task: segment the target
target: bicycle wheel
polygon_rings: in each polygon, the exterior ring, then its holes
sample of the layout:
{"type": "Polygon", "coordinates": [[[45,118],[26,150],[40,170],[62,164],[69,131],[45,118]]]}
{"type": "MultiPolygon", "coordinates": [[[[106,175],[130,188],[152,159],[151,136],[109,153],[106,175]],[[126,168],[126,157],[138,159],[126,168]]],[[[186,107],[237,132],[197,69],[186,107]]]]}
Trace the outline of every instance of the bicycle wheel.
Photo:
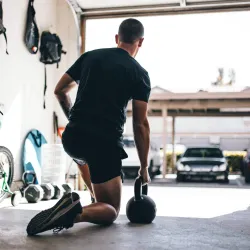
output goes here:
{"type": "Polygon", "coordinates": [[[0,202],[1,202],[5,199],[8,194],[2,190],[2,187],[4,179],[2,176],[4,172],[6,173],[7,177],[7,182],[10,187],[11,185],[13,180],[14,170],[14,160],[12,154],[9,149],[5,148],[7,147],[0,146],[0,202]]]}

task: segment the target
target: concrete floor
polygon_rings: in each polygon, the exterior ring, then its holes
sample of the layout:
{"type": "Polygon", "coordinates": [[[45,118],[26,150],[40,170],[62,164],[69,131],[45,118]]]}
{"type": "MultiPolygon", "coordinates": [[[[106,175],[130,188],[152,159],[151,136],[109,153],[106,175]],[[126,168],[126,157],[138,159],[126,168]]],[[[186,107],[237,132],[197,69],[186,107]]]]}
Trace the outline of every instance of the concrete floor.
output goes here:
{"type": "MultiPolygon", "coordinates": [[[[166,186],[161,187],[153,185],[150,186],[150,196],[154,197],[158,208],[158,215],[153,224],[147,225],[133,225],[129,223],[125,215],[125,206],[133,191],[133,187],[128,184],[124,186],[121,214],[115,224],[110,227],[101,227],[89,224],[77,224],[73,228],[55,235],[50,232],[47,232],[35,237],[27,237],[25,230],[26,226],[29,221],[38,211],[51,206],[56,201],[41,202],[37,204],[28,204],[24,201],[16,208],[11,207],[8,199],[1,204],[0,215],[1,226],[0,229],[0,249],[5,250],[16,249],[21,250],[34,249],[59,250],[70,249],[106,250],[141,249],[163,249],[218,250],[222,249],[229,250],[243,249],[250,250],[250,191],[249,187],[229,185],[205,184],[198,184],[188,183],[183,186],[166,186]]],[[[81,198],[81,202],[85,204],[89,204],[89,196],[87,192],[80,192],[81,198]]]]}

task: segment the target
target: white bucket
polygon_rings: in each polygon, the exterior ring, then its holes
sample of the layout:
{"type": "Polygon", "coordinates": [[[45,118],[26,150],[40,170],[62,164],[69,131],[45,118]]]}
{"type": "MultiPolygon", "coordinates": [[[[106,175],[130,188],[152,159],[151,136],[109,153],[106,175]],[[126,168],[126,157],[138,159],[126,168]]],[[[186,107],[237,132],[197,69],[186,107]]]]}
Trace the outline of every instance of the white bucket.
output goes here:
{"type": "Polygon", "coordinates": [[[42,156],[41,163],[42,161],[41,167],[42,183],[62,184],[65,183],[65,176],[67,164],[67,155],[64,150],[62,144],[44,144],[42,147],[42,156]]]}

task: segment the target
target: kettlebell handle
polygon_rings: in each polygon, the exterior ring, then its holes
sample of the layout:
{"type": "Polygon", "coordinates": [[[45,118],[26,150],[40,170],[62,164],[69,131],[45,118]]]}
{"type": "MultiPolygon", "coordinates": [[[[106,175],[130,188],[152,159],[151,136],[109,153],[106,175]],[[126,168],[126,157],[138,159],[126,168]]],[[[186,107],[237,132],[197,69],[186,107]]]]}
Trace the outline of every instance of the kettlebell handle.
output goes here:
{"type": "Polygon", "coordinates": [[[146,185],[142,186],[142,184],[143,180],[141,176],[140,176],[136,178],[134,188],[135,200],[137,201],[142,199],[142,195],[147,195],[148,193],[148,185],[146,185]]]}
{"type": "Polygon", "coordinates": [[[29,171],[25,171],[23,174],[22,178],[24,185],[35,184],[37,180],[35,172],[33,171],[27,170],[29,171]],[[31,175],[32,177],[32,181],[30,182],[28,182],[27,177],[28,176],[31,175]]]}

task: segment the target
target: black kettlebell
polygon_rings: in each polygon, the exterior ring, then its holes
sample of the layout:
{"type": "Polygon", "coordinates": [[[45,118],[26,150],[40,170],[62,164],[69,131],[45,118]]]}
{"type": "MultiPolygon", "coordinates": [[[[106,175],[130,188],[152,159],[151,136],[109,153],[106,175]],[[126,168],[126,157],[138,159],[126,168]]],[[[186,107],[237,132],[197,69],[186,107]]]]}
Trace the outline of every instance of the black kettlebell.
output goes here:
{"type": "Polygon", "coordinates": [[[36,173],[33,171],[27,170],[29,171],[26,171],[23,173],[22,180],[24,184],[24,185],[28,186],[30,184],[35,184],[37,181],[36,173]]]}
{"type": "Polygon", "coordinates": [[[157,211],[155,202],[148,196],[147,197],[148,189],[148,185],[146,185],[142,186],[142,179],[143,178],[139,177],[135,179],[134,190],[134,197],[131,198],[128,202],[126,208],[126,213],[127,217],[131,223],[149,224],[150,223],[155,219],[156,215],[156,211],[157,211]]]}

